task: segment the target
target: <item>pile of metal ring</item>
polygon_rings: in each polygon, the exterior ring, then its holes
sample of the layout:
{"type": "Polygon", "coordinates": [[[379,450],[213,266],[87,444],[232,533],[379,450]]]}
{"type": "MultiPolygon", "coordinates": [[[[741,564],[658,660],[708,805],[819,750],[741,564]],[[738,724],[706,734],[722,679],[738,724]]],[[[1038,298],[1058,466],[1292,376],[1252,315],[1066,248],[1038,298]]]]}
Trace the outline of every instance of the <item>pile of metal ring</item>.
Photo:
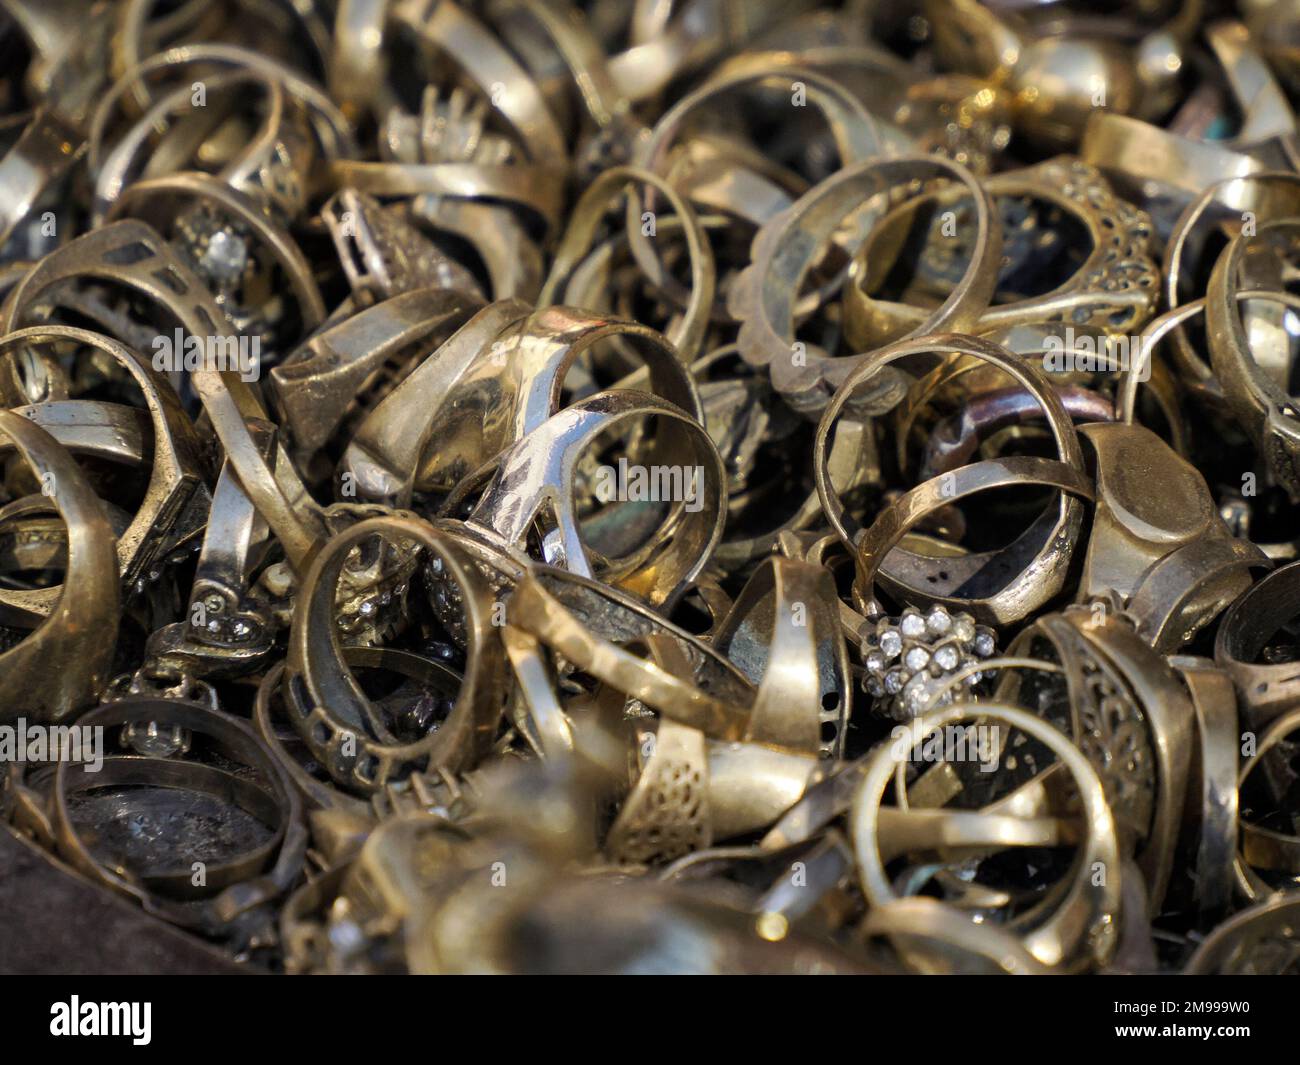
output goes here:
{"type": "Polygon", "coordinates": [[[1300,9],[1279,0],[1107,3],[911,0],[0,0],[0,727],[0,822],[27,847],[247,967],[296,973],[809,972],[1300,972],[1300,399],[1292,399],[1300,331],[1300,9]]]}

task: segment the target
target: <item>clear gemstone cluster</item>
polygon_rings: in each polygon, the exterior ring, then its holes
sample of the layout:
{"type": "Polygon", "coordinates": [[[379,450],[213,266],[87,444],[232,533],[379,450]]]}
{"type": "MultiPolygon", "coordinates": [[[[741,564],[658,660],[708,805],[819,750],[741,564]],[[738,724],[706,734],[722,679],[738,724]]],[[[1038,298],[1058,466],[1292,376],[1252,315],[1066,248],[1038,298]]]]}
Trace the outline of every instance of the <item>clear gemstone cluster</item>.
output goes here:
{"type": "MultiPolygon", "coordinates": [[[[865,665],[864,688],[873,698],[873,708],[880,714],[898,720],[910,720],[929,705],[933,696],[956,674],[993,655],[996,641],[992,630],[976,623],[968,613],[951,614],[943,605],[934,605],[926,614],[909,605],[898,618],[882,617],[876,620],[874,630],[864,635],[862,652],[865,665]]],[[[949,704],[958,693],[969,690],[983,677],[983,671],[976,670],[934,701],[935,707],[949,704]]]]}

